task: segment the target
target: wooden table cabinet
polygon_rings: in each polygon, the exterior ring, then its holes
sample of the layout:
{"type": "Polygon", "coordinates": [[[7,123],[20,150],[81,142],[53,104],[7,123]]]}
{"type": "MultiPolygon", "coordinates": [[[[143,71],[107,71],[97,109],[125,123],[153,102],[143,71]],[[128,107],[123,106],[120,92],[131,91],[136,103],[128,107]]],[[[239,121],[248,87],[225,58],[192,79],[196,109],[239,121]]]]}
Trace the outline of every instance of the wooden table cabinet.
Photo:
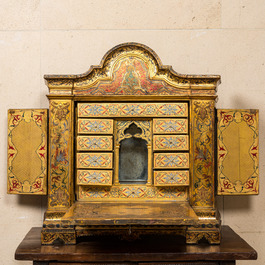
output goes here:
{"type": "Polygon", "coordinates": [[[207,243],[201,243],[197,245],[186,245],[184,237],[168,235],[158,236],[149,236],[133,241],[127,241],[112,237],[101,237],[93,238],[79,242],[75,245],[41,245],[40,232],[41,228],[32,228],[18,247],[15,254],[16,260],[32,260],[34,265],[95,265],[112,265],[117,264],[123,265],[127,264],[142,265],[180,265],[184,264],[189,265],[193,264],[202,265],[218,265],[216,264],[229,265],[236,264],[236,260],[253,260],[257,259],[257,252],[240,237],[229,226],[222,226],[222,237],[220,245],[211,245],[207,243]]]}
{"type": "MultiPolygon", "coordinates": [[[[187,244],[193,244],[205,238],[210,244],[220,244],[221,219],[216,204],[216,195],[251,195],[259,193],[258,161],[258,123],[259,111],[252,109],[215,109],[216,92],[222,78],[218,75],[193,75],[179,74],[170,66],[164,66],[156,53],[147,46],[137,43],[123,43],[107,52],[98,66],[91,66],[87,73],[76,75],[45,75],[45,80],[48,87],[49,110],[37,109],[11,109],[8,113],[8,181],[8,194],[49,195],[41,233],[41,241],[43,245],[50,245],[60,240],[69,245],[75,244],[85,236],[121,236],[134,238],[142,236],[160,235],[185,236],[187,244]]],[[[161,246],[162,242],[156,242],[154,246],[161,246]]],[[[151,245],[143,247],[152,251],[151,245]]]]}

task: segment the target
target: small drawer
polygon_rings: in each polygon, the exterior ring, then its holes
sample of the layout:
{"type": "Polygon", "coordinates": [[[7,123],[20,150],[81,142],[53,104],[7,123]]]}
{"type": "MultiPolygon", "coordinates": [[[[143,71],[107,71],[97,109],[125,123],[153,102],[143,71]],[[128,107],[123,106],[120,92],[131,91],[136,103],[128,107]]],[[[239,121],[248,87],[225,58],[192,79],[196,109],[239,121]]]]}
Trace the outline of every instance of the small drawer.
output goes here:
{"type": "Polygon", "coordinates": [[[106,186],[111,186],[112,184],[112,178],[113,174],[112,170],[78,170],[77,173],[77,183],[78,185],[82,185],[99,186],[97,185],[106,186]]]}
{"type": "Polygon", "coordinates": [[[113,134],[113,120],[111,119],[78,119],[78,133],[83,134],[113,134]]]}
{"type": "Polygon", "coordinates": [[[102,169],[106,168],[107,169],[112,169],[113,163],[113,154],[111,153],[77,153],[76,161],[77,165],[77,168],[81,168],[102,169]]]}
{"type": "Polygon", "coordinates": [[[102,117],[188,117],[188,104],[179,102],[177,103],[78,103],[78,117],[93,117],[97,118],[102,117]]]}
{"type": "Polygon", "coordinates": [[[153,133],[156,134],[187,134],[188,132],[188,120],[186,119],[154,119],[153,122],[153,133]]]}
{"type": "Polygon", "coordinates": [[[163,151],[167,150],[170,151],[185,150],[189,150],[189,136],[187,135],[154,135],[153,138],[153,150],[156,151],[163,151]]]}
{"type": "Polygon", "coordinates": [[[154,156],[154,168],[157,169],[165,169],[184,168],[189,168],[189,154],[187,153],[155,153],[154,156]]]}
{"type": "Polygon", "coordinates": [[[77,150],[80,151],[112,151],[113,147],[113,137],[111,136],[77,136],[77,150]]]}
{"type": "Polygon", "coordinates": [[[182,170],[176,171],[170,170],[172,171],[154,171],[154,185],[157,186],[185,186],[189,185],[189,171],[187,170],[182,170]]]}

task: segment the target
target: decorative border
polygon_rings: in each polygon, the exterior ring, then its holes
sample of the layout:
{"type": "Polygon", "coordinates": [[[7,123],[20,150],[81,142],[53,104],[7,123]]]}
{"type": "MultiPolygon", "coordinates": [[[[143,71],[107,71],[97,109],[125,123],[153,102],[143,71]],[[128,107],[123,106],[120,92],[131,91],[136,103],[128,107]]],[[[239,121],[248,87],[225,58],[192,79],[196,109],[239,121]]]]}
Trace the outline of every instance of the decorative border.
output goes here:
{"type": "MultiPolygon", "coordinates": [[[[47,192],[47,109],[30,109],[24,110],[16,109],[12,109],[8,111],[8,151],[7,155],[8,159],[7,164],[8,165],[7,172],[7,192],[11,194],[40,194],[45,195],[47,192]],[[26,139],[30,137],[30,138],[36,135],[19,135],[21,139],[14,139],[14,130],[23,123],[21,122],[25,122],[27,126],[34,124],[40,129],[40,141],[38,147],[34,150],[30,150],[32,154],[36,156],[36,158],[40,160],[40,167],[39,171],[41,172],[39,175],[33,176],[29,173],[30,176],[25,180],[21,180],[20,176],[16,175],[14,172],[14,160],[16,159],[20,152],[17,148],[15,142],[19,141],[22,145],[26,139]]],[[[27,170],[27,169],[24,168],[20,171],[27,170]]],[[[30,167],[36,167],[35,164],[30,167]]],[[[22,159],[28,159],[27,157],[22,159]]],[[[29,165],[26,163],[26,167],[29,165]]]]}
{"type": "Polygon", "coordinates": [[[84,200],[102,200],[119,199],[119,200],[123,199],[130,200],[128,199],[136,200],[140,200],[142,199],[147,200],[151,200],[155,199],[160,200],[170,200],[183,201],[187,199],[187,191],[185,187],[163,187],[141,186],[132,186],[134,185],[126,186],[115,186],[103,188],[104,187],[95,187],[79,186],[79,199],[84,200]]]}
{"type": "Polygon", "coordinates": [[[258,151],[259,146],[258,142],[259,138],[258,126],[259,110],[218,110],[217,115],[218,113],[218,137],[218,144],[217,148],[218,152],[218,194],[222,195],[259,194],[259,149],[258,151]],[[252,142],[244,144],[249,144],[248,152],[250,161],[251,159],[253,164],[252,166],[253,172],[243,184],[240,180],[233,180],[223,172],[224,168],[223,164],[226,158],[229,151],[229,146],[226,146],[224,142],[223,133],[232,123],[245,123],[252,132],[253,136],[252,142]]]}
{"type": "Polygon", "coordinates": [[[189,171],[183,170],[175,171],[171,170],[173,171],[154,171],[154,185],[157,186],[178,186],[189,185],[189,171]]]}
{"type": "Polygon", "coordinates": [[[78,103],[78,117],[155,117],[188,117],[188,103],[78,103]]]}

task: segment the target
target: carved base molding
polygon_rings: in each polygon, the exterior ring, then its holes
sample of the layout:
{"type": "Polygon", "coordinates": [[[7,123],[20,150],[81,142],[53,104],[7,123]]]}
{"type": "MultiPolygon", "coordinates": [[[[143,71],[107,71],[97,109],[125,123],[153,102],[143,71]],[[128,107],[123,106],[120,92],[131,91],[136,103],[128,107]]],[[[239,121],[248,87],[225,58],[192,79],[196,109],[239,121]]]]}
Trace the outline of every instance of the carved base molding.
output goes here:
{"type": "Polygon", "coordinates": [[[44,245],[51,245],[57,242],[60,243],[66,244],[67,245],[76,244],[76,234],[75,229],[44,229],[43,227],[41,234],[41,243],[44,245]]]}
{"type": "Polygon", "coordinates": [[[211,244],[220,244],[220,229],[221,225],[219,212],[212,208],[208,208],[198,207],[193,210],[188,203],[174,203],[173,208],[171,204],[165,203],[160,205],[156,204],[157,209],[150,204],[137,204],[131,205],[124,203],[122,207],[115,202],[106,204],[102,203],[84,203],[79,202],[74,204],[67,212],[63,211],[58,212],[50,211],[46,211],[41,237],[42,244],[47,245],[55,244],[60,242],[67,245],[74,244],[83,237],[104,236],[110,236],[117,237],[123,240],[133,241],[139,238],[142,238],[147,235],[162,235],[183,236],[183,243],[186,237],[186,244],[197,244],[200,240],[205,239],[211,244]],[[153,224],[150,225],[150,219],[144,219],[146,209],[152,209],[153,217],[153,224]],[[135,214],[135,209],[142,218],[140,219],[134,218],[135,214]],[[112,214],[112,219],[108,217],[111,216],[110,209],[117,214],[112,214]],[[190,214],[184,215],[185,211],[190,214]],[[115,220],[119,220],[118,224],[115,220]],[[179,215],[179,218],[174,217],[179,215]]]}
{"type": "Polygon", "coordinates": [[[211,229],[201,229],[203,230],[188,228],[187,232],[186,233],[186,243],[189,244],[198,244],[200,240],[204,239],[208,241],[209,244],[220,244],[221,237],[221,233],[219,228],[211,229]]]}
{"type": "Polygon", "coordinates": [[[207,228],[200,226],[201,228],[181,226],[183,227],[175,226],[169,226],[171,227],[163,226],[120,226],[116,227],[110,226],[77,226],[72,229],[65,229],[61,228],[57,229],[47,229],[43,228],[41,234],[41,240],[42,244],[47,245],[51,245],[57,243],[62,243],[67,245],[76,244],[77,238],[81,237],[90,236],[117,236],[124,240],[132,241],[137,239],[145,235],[154,235],[159,233],[161,235],[173,235],[178,236],[180,235],[186,237],[186,244],[198,244],[200,240],[204,239],[208,241],[209,244],[220,244],[221,237],[220,228],[218,227],[207,228]]]}

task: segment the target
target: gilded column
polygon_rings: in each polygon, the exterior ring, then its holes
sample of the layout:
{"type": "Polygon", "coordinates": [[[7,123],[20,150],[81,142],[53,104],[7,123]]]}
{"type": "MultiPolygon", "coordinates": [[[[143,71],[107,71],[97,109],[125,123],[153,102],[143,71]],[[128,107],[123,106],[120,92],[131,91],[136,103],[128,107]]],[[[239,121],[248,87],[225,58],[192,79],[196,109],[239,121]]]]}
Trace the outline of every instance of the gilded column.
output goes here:
{"type": "Polygon", "coordinates": [[[214,185],[215,174],[214,165],[215,158],[214,153],[214,143],[215,139],[214,126],[215,117],[214,104],[214,100],[192,100],[190,108],[191,116],[190,125],[191,139],[190,166],[191,170],[190,199],[190,204],[195,211],[199,219],[197,225],[188,227],[186,233],[186,243],[197,243],[200,239],[205,238],[211,244],[220,244],[220,217],[215,208],[214,185]]]}
{"type": "Polygon", "coordinates": [[[190,188],[191,189],[190,196],[190,204],[195,207],[214,207],[214,116],[214,100],[192,100],[191,103],[191,157],[191,180],[192,182],[190,188]]]}
{"type": "Polygon", "coordinates": [[[58,99],[55,100],[51,99],[50,104],[49,135],[50,133],[49,142],[49,159],[48,194],[48,211],[61,210],[65,210],[69,208],[73,201],[73,172],[73,132],[73,104],[72,100],[58,99]]]}

